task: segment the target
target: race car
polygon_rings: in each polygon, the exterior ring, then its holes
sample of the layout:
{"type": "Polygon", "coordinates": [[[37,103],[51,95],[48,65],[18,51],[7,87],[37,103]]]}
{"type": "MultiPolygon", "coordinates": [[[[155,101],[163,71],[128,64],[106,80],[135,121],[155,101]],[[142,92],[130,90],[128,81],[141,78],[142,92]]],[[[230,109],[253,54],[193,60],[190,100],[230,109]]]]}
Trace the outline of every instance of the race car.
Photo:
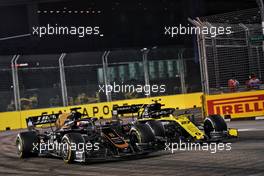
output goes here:
{"type": "Polygon", "coordinates": [[[19,133],[16,140],[16,144],[19,158],[23,158],[35,156],[52,156],[62,158],[65,163],[80,162],[86,162],[94,159],[98,160],[103,159],[103,160],[122,157],[142,154],[146,154],[153,151],[153,146],[155,146],[155,136],[147,125],[136,125],[132,126],[122,125],[120,123],[99,121],[99,119],[86,117],[78,111],[81,108],[73,108],[70,113],[52,114],[42,113],[41,115],[27,118],[28,131],[19,133]],[[50,125],[50,130],[37,128],[43,125],[45,126],[50,125]],[[139,139],[138,136],[142,136],[139,139]]]}
{"type": "Polygon", "coordinates": [[[189,118],[193,115],[187,113],[176,115],[176,108],[162,108],[163,104],[159,103],[159,100],[152,100],[155,102],[151,104],[136,104],[128,106],[117,106],[113,107],[113,118],[128,117],[128,113],[132,119],[136,119],[134,123],[142,124],[146,124],[151,128],[157,139],[162,139],[163,141],[172,142],[186,141],[187,142],[217,142],[236,137],[239,135],[237,129],[233,129],[227,128],[227,125],[223,118],[219,115],[212,115],[205,118],[202,124],[197,125],[189,118]]]}

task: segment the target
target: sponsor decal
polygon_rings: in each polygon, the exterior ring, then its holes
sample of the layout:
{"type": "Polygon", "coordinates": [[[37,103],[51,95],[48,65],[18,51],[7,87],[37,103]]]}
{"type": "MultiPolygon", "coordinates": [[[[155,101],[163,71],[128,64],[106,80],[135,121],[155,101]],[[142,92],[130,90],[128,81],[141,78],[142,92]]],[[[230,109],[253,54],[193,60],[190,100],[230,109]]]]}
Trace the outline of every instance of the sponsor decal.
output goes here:
{"type": "Polygon", "coordinates": [[[229,98],[224,98],[211,100],[207,100],[207,106],[208,114],[211,115],[215,114],[228,115],[238,114],[247,113],[251,113],[264,112],[264,94],[262,94],[258,95],[244,96],[229,98]]]}

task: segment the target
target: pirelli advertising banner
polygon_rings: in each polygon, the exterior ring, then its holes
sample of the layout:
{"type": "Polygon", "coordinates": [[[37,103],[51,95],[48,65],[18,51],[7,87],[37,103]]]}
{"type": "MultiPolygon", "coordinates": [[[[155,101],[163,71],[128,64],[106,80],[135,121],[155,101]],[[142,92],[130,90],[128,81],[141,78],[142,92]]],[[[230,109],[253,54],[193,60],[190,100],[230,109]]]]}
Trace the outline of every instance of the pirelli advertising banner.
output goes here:
{"type": "Polygon", "coordinates": [[[249,92],[231,93],[216,95],[206,95],[205,97],[205,101],[206,105],[205,107],[207,115],[218,114],[225,116],[229,116],[232,118],[240,118],[253,117],[264,116],[264,91],[251,91],[249,92]]]}

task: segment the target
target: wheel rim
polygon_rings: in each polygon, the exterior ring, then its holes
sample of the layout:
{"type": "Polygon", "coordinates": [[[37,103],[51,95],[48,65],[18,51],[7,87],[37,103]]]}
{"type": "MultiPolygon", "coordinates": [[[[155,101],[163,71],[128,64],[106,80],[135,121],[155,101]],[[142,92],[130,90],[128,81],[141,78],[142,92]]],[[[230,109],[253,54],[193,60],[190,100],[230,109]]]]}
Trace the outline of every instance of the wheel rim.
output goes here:
{"type": "Polygon", "coordinates": [[[139,140],[137,134],[134,132],[132,132],[131,137],[132,145],[134,149],[136,152],[140,151],[140,149],[137,144],[139,143],[139,140]]]}
{"type": "Polygon", "coordinates": [[[17,147],[17,153],[19,156],[20,158],[22,156],[23,148],[21,140],[17,139],[16,145],[17,147]]]}
{"type": "Polygon", "coordinates": [[[139,143],[138,137],[134,131],[131,136],[132,136],[131,139],[132,137],[132,141],[134,144],[139,143]]]}
{"type": "Polygon", "coordinates": [[[214,128],[212,124],[208,119],[207,121],[205,121],[204,125],[204,129],[207,136],[210,137],[210,132],[214,130],[214,128]]]}
{"type": "Polygon", "coordinates": [[[64,160],[66,161],[69,160],[69,149],[70,151],[69,147],[69,143],[66,141],[61,142],[63,143],[62,154],[63,161],[64,160]]]}

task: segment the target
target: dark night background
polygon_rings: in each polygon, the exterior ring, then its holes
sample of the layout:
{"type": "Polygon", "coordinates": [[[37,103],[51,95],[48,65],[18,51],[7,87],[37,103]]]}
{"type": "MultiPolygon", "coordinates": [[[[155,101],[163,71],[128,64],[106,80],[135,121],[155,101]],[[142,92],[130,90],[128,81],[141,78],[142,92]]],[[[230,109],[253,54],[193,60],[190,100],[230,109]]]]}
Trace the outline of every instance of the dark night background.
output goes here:
{"type": "MultiPolygon", "coordinates": [[[[77,101],[82,94],[86,94],[86,100],[100,102],[106,101],[105,93],[98,94],[98,84],[103,83],[102,58],[103,51],[111,50],[109,57],[110,81],[121,81],[127,85],[145,84],[142,62],[142,52],[140,51],[143,47],[152,48],[148,56],[148,60],[150,79],[150,84],[166,85],[167,89],[164,95],[172,95],[182,93],[180,74],[184,73],[181,68],[185,68],[185,81],[187,93],[201,92],[200,68],[195,36],[188,35],[171,38],[165,35],[164,26],[179,26],[179,24],[187,25],[189,17],[193,18],[207,16],[251,8],[258,8],[256,0],[0,0],[0,97],[5,97],[0,100],[0,111],[14,111],[13,82],[10,62],[13,55],[20,54],[18,63],[25,63],[29,66],[19,68],[18,72],[20,96],[27,99],[33,98],[39,101],[30,107],[31,109],[62,106],[60,75],[58,60],[62,52],[67,53],[64,63],[68,96],[72,101],[71,105],[77,105],[86,103],[77,101]],[[104,37],[88,36],[82,39],[75,36],[52,36],[40,38],[36,36],[29,36],[5,40],[3,38],[32,33],[32,26],[45,26],[48,24],[62,26],[100,26],[100,30],[104,37]],[[72,10],[71,14],[44,13],[44,11],[63,11],[72,10]],[[74,11],[89,11],[89,14],[75,14],[74,11]],[[184,58],[184,62],[179,60],[184,58]]],[[[111,95],[113,100],[119,100],[146,97],[142,94],[128,96],[120,93],[111,95]]],[[[226,15],[235,19],[243,15],[238,12],[238,16],[226,15]]],[[[247,56],[244,51],[237,56],[247,56]]],[[[28,109],[28,107],[22,105],[22,109],[28,109]]],[[[223,61],[227,60],[231,57],[225,57],[223,61]]],[[[160,94],[152,94],[152,96],[160,96],[160,94]]]]}
{"type": "Polygon", "coordinates": [[[96,25],[100,27],[104,37],[88,37],[82,38],[65,36],[67,37],[47,37],[39,38],[35,36],[0,41],[0,54],[15,54],[20,53],[24,54],[35,53],[55,53],[68,52],[91,51],[103,51],[107,49],[124,48],[136,48],[154,46],[161,46],[178,45],[191,46],[194,40],[189,36],[184,36],[173,38],[164,35],[164,26],[169,25],[176,26],[187,23],[187,18],[190,17],[204,16],[244,9],[257,7],[255,0],[160,0],[68,0],[40,0],[36,1],[30,0],[0,0],[0,38],[24,34],[32,33],[32,26],[50,24],[82,26],[91,26],[96,25]],[[65,8],[72,10],[79,10],[100,11],[100,14],[37,14],[38,10],[42,11],[47,10],[62,10],[65,8]]]}

